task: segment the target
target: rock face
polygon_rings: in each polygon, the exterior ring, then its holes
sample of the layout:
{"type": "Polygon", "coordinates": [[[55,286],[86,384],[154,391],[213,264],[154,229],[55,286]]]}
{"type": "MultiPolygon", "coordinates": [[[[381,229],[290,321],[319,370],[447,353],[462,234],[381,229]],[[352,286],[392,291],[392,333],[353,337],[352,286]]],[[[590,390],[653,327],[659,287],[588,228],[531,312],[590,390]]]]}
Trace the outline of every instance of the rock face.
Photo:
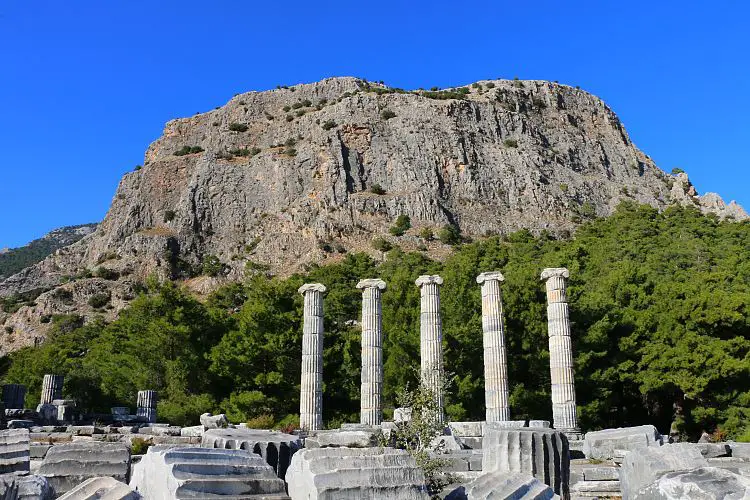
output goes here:
{"type": "Polygon", "coordinates": [[[197,448],[176,448],[168,446],[155,446],[150,448],[141,461],[134,466],[130,486],[145,498],[154,500],[210,498],[277,499],[286,499],[284,483],[265,462],[262,458],[250,452],[242,450],[228,450],[197,448]]]}
{"type": "MultiPolygon", "coordinates": [[[[738,205],[726,205],[715,195],[698,196],[685,175],[668,176],[634,146],[616,115],[597,97],[571,87],[543,81],[483,81],[461,93],[405,92],[353,78],[332,78],[315,83],[262,92],[240,93],[219,109],[166,123],[163,136],[148,147],[143,168],[123,176],[106,218],[93,233],[0,283],[0,296],[55,288],[67,279],[103,268],[96,286],[110,290],[114,315],[132,293],[133,283],[153,273],[174,278],[194,277],[206,256],[216,256],[225,267],[214,280],[239,278],[247,261],[264,264],[285,275],[306,264],[336,259],[331,247],[380,254],[369,245],[374,234],[394,240],[387,230],[399,215],[409,215],[412,227],[397,242],[407,251],[426,243],[430,256],[441,257],[450,250],[438,242],[425,242],[417,236],[421,229],[456,224],[465,235],[476,237],[524,228],[562,233],[593,216],[609,214],[621,200],[633,200],[661,208],[677,202],[738,219],[748,216],[738,205]]],[[[87,316],[95,313],[87,304],[91,291],[90,278],[65,284],[62,298],[56,288],[40,295],[35,306],[26,306],[3,321],[26,338],[43,337],[45,327],[39,317],[66,311],[66,301],[87,316]]],[[[192,280],[189,285],[204,288],[203,280],[192,280]]]]}
{"type": "Polygon", "coordinates": [[[425,500],[428,498],[423,471],[416,466],[414,459],[405,451],[388,448],[369,448],[361,449],[339,448],[319,448],[315,449],[305,449],[295,454],[286,476],[289,494],[292,500],[358,499],[407,500],[425,500]]]}

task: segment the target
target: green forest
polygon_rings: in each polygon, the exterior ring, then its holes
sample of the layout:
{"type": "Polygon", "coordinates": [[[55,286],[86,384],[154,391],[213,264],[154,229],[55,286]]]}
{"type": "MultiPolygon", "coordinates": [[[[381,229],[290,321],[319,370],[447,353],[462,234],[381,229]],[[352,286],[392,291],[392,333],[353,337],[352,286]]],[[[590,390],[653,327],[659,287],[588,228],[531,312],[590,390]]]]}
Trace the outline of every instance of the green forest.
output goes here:
{"type": "Polygon", "coordinates": [[[364,254],[348,254],[340,263],[310,267],[307,272],[282,279],[269,276],[258,266],[249,266],[245,282],[225,285],[201,303],[175,283],[151,281],[115,322],[83,321],[74,316],[56,317],[49,340],[37,348],[26,348],[5,359],[3,381],[29,385],[29,406],[37,401],[43,373],[65,374],[65,394],[93,411],[107,411],[112,406],[135,406],[137,390],[148,388],[160,391],[159,418],[178,424],[195,424],[200,412],[226,412],[231,420],[293,425],[298,411],[302,328],[302,299],[296,289],[305,282],[325,283],[324,420],[328,427],[359,421],[360,332],[354,320],[359,320],[362,293],[354,287],[361,278],[378,277],[388,282],[383,301],[386,417],[392,412],[398,390],[416,385],[419,362],[419,291],[413,282],[421,274],[439,274],[445,279],[441,291],[445,364],[451,382],[445,410],[451,420],[483,420],[484,408],[480,287],[474,279],[482,271],[501,270],[506,277],[503,289],[512,418],[551,419],[545,291],[539,275],[543,267],[566,267],[570,269],[569,294],[579,419],[582,430],[653,423],[663,434],[672,428],[685,437],[696,438],[704,431],[735,439],[750,439],[750,222],[722,221],[693,209],[673,207],[661,212],[649,207],[624,202],[611,217],[586,222],[567,240],[523,231],[460,244],[443,263],[418,252],[405,253],[395,246],[380,263],[364,254]]]}

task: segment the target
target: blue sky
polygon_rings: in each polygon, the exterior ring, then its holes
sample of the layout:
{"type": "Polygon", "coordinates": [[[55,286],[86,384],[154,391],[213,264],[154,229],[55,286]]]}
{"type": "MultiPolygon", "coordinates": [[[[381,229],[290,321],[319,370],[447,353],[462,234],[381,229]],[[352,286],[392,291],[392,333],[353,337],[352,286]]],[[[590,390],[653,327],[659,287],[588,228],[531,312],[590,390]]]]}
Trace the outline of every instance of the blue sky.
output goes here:
{"type": "Polygon", "coordinates": [[[121,175],[143,161],[144,149],[159,136],[165,121],[223,105],[235,93],[346,75],[363,77],[406,88],[460,85],[487,78],[548,79],[579,86],[603,98],[619,115],[636,144],[668,172],[675,166],[686,170],[700,192],[715,191],[750,208],[746,171],[750,155],[750,9],[745,2],[574,1],[378,2],[119,1],[70,1],[2,0],[0,6],[0,247],[16,247],[57,227],[103,219],[121,175]]]}

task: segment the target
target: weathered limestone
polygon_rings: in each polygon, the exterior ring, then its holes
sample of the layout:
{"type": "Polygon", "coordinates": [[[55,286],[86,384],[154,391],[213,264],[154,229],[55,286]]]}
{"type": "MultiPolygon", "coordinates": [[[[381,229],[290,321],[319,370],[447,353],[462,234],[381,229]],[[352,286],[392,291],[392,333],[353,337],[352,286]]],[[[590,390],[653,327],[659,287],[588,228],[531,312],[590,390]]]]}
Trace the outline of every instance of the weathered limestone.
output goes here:
{"type": "Polygon", "coordinates": [[[552,399],[553,407],[553,425],[555,429],[574,434],[579,434],[577,420],[572,348],[570,334],[569,313],[566,292],[566,280],[569,276],[569,271],[565,268],[545,268],[541,274],[541,279],[546,281],[546,286],[548,305],[547,307],[552,399]]]}
{"type": "Polygon", "coordinates": [[[44,477],[33,475],[2,474],[0,477],[0,499],[5,500],[52,500],[55,496],[47,481],[44,477]]]}
{"type": "Polygon", "coordinates": [[[317,431],[308,436],[305,440],[305,448],[347,447],[350,448],[364,448],[378,446],[378,435],[380,427],[366,430],[362,429],[356,430],[327,430],[317,431]]]}
{"type": "Polygon", "coordinates": [[[507,361],[504,334],[501,284],[504,280],[504,276],[499,272],[483,272],[476,279],[477,283],[481,284],[484,365],[486,421],[510,421],[509,396],[507,369],[507,361]]]}
{"type": "Polygon", "coordinates": [[[708,466],[708,462],[702,455],[699,449],[688,444],[669,444],[660,447],[650,446],[627,453],[624,457],[620,473],[620,477],[623,500],[631,500],[637,497],[637,493],[643,488],[654,482],[664,473],[690,470],[708,466]]]}
{"type": "Polygon", "coordinates": [[[260,456],[245,450],[211,449],[191,447],[151,446],[140,462],[134,465],[130,486],[147,499],[175,499],[220,498],[224,497],[249,499],[256,498],[267,500],[274,499],[286,499],[284,481],[278,478],[274,472],[260,456]]]}
{"type": "Polygon", "coordinates": [[[443,279],[437,275],[422,275],[416,280],[415,284],[420,287],[421,299],[420,338],[421,370],[421,383],[434,394],[439,411],[438,419],[442,422],[444,405],[443,396],[443,363],[442,340],[442,325],[440,311],[440,303],[439,286],[443,283],[443,279]]]}
{"type": "Polygon", "coordinates": [[[383,380],[382,325],[382,314],[381,295],[387,284],[379,279],[363,279],[356,285],[358,289],[363,289],[362,312],[362,335],[361,340],[362,356],[361,385],[361,424],[378,425],[382,422],[382,411],[381,400],[383,380]]]}
{"type": "Polygon", "coordinates": [[[293,435],[275,431],[248,429],[209,429],[203,434],[201,447],[208,448],[233,449],[245,450],[262,456],[274,470],[279,478],[284,478],[293,456],[302,446],[300,439],[293,435]]]}
{"type": "Polygon", "coordinates": [[[29,472],[30,468],[30,441],[28,429],[12,429],[8,430],[0,431],[0,474],[14,473],[19,472],[29,472]]]}
{"type": "Polygon", "coordinates": [[[305,430],[317,430],[323,428],[322,417],[322,388],[324,320],[323,313],[323,293],[327,290],[323,284],[304,284],[297,291],[304,296],[301,385],[300,402],[300,427],[305,430]]]}
{"type": "Polygon", "coordinates": [[[25,408],[25,400],[27,389],[25,385],[19,384],[6,384],[2,386],[2,400],[6,409],[21,409],[25,408]]]}
{"type": "Polygon", "coordinates": [[[367,448],[363,449],[341,448],[317,448],[315,449],[304,449],[295,454],[286,476],[289,494],[292,500],[363,499],[402,500],[428,499],[424,475],[412,457],[406,451],[389,448],[367,448]]]}
{"type": "Polygon", "coordinates": [[[77,442],[55,445],[47,453],[39,469],[38,474],[47,478],[56,495],[60,495],[69,491],[87,479],[94,477],[107,476],[126,483],[129,477],[131,455],[129,447],[123,443],[85,442],[77,442]]]}
{"type": "Polygon", "coordinates": [[[109,477],[94,477],[85,481],[65,494],[59,497],[58,500],[138,500],[142,498],[140,494],[136,492],[126,484],[109,477]]]}
{"type": "Polygon", "coordinates": [[[649,425],[602,430],[585,433],[583,452],[587,458],[592,459],[608,460],[623,457],[626,452],[654,446],[662,446],[662,436],[654,426],[649,425]]]}
{"type": "Polygon", "coordinates": [[[45,374],[43,379],[40,405],[51,404],[53,400],[62,399],[62,394],[64,379],[64,377],[60,375],[45,374]]]}
{"type": "Polygon", "coordinates": [[[510,473],[495,471],[481,475],[467,484],[458,488],[450,493],[445,500],[490,500],[513,499],[536,500],[549,500],[560,498],[550,487],[530,475],[521,473],[510,473]]]}
{"type": "Polygon", "coordinates": [[[149,423],[154,423],[157,419],[157,392],[152,390],[143,390],[138,392],[137,399],[137,407],[136,414],[139,420],[149,423]]]}
{"type": "Polygon", "coordinates": [[[730,499],[750,499],[750,477],[727,470],[713,467],[702,467],[687,471],[667,472],[662,475],[653,483],[641,489],[630,497],[635,500],[654,500],[711,499],[719,500],[730,499]]]}
{"type": "Polygon", "coordinates": [[[200,423],[207,429],[227,428],[229,426],[229,422],[225,414],[212,415],[211,413],[205,413],[200,415],[200,423]]]}
{"type": "Polygon", "coordinates": [[[508,428],[499,423],[488,422],[485,426],[483,448],[483,472],[525,473],[531,475],[551,487],[555,493],[564,498],[569,498],[570,457],[567,437],[561,432],[540,428],[508,428]]]}

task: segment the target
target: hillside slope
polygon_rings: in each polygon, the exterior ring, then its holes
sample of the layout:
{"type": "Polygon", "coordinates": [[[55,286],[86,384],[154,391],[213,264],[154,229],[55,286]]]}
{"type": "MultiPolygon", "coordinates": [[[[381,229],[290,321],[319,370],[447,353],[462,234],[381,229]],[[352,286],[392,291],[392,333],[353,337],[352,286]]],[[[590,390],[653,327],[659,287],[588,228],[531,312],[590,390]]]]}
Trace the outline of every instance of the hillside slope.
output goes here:
{"type": "MultiPolygon", "coordinates": [[[[14,331],[14,346],[44,333],[39,318],[62,312],[100,313],[111,319],[132,294],[135,283],[153,274],[170,279],[188,279],[206,273],[237,280],[248,262],[269,267],[275,273],[287,274],[311,264],[339,259],[344,251],[363,250],[381,256],[372,246],[373,237],[382,236],[408,250],[422,248],[433,257],[445,257],[451,247],[420,237],[426,227],[435,233],[448,223],[457,227],[466,238],[526,229],[564,234],[588,218],[609,215],[621,200],[632,200],[659,208],[678,203],[737,218],[748,217],[740,206],[724,203],[717,195],[698,196],[685,175],[670,176],[662,171],[632,143],[618,118],[601,100],[579,89],[543,81],[483,81],[455,91],[406,92],[352,78],[334,78],[311,84],[236,95],[224,107],[167,123],[163,136],[148,147],[143,168],[123,176],[105,220],[92,235],[0,283],[0,297],[48,289],[32,304],[5,318],[5,327],[14,331]],[[400,238],[387,233],[399,215],[409,216],[412,227],[400,238]],[[103,308],[89,305],[94,295],[109,294],[111,302],[103,308]]],[[[214,286],[203,279],[191,284],[200,289],[214,286]]]]}

